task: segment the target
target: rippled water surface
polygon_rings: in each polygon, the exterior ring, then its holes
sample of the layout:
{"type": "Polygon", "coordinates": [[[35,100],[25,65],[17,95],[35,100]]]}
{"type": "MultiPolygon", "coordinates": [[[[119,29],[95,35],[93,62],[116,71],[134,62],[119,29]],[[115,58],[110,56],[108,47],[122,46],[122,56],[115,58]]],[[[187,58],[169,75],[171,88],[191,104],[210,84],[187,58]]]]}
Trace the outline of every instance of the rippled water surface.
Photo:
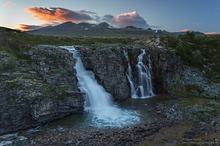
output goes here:
{"type": "MultiPolygon", "coordinates": [[[[93,128],[106,129],[123,128],[125,127],[143,123],[149,123],[155,120],[156,116],[154,108],[155,107],[157,103],[162,102],[166,100],[165,98],[158,96],[154,96],[156,97],[145,99],[130,99],[119,104],[117,104],[117,107],[121,109],[121,116],[117,117],[119,116],[117,114],[116,119],[109,119],[111,120],[115,120],[111,122],[96,118],[96,116],[93,112],[89,111],[89,110],[79,114],[74,114],[59,120],[52,122],[47,125],[47,127],[52,128],[56,128],[57,126],[66,127],[66,128],[71,127],[80,127],[89,128],[89,127],[93,128]]],[[[105,115],[103,115],[103,118],[105,118],[105,115]]]]}

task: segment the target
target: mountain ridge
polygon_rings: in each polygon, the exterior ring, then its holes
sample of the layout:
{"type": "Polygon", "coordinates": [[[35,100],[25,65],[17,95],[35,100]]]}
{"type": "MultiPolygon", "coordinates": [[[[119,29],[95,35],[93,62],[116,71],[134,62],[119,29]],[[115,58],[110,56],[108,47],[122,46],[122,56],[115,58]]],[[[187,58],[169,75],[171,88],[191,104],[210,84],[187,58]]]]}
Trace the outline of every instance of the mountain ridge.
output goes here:
{"type": "MultiPolygon", "coordinates": [[[[26,32],[30,34],[39,35],[47,35],[58,36],[77,37],[126,37],[145,37],[151,35],[169,35],[167,34],[175,35],[179,35],[187,33],[185,32],[169,32],[165,30],[154,30],[150,28],[146,29],[140,28],[138,28],[134,26],[127,26],[123,28],[116,28],[105,22],[102,22],[98,24],[95,24],[83,22],[77,24],[70,21],[54,26],[47,26],[39,29],[27,31],[26,32]]],[[[202,34],[204,33],[195,31],[195,34],[200,35],[204,35],[202,34]]]]}

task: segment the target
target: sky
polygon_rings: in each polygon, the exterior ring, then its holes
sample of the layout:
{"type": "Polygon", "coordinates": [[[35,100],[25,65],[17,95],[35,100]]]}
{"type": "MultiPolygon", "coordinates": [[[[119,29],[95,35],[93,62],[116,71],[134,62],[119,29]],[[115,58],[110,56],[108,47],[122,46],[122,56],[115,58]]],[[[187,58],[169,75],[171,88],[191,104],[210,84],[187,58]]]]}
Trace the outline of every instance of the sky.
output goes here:
{"type": "Polygon", "coordinates": [[[67,21],[71,21],[75,23],[85,22],[92,23],[100,23],[104,21],[115,27],[124,27],[130,25],[143,28],[148,28],[166,30],[172,32],[187,31],[189,30],[194,31],[198,31],[206,33],[220,33],[220,0],[0,0],[0,26],[16,29],[25,30],[37,29],[49,25],[57,25],[67,21]]]}

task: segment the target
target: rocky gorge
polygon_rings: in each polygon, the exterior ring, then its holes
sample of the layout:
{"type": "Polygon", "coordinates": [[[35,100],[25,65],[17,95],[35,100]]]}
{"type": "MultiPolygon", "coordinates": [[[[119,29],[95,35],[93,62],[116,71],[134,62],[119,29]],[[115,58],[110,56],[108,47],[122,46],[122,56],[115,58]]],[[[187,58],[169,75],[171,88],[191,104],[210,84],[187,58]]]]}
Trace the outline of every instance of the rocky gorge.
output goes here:
{"type": "MultiPolygon", "coordinates": [[[[76,72],[73,67],[76,62],[68,51],[57,46],[39,45],[32,48],[26,51],[22,52],[22,58],[18,58],[4,52],[0,52],[0,58],[1,66],[4,70],[0,72],[0,101],[1,105],[0,110],[0,135],[3,134],[40,125],[63,117],[71,114],[83,112],[84,100],[84,94],[78,89],[77,84],[76,72]]],[[[164,48],[154,47],[144,48],[152,61],[152,75],[154,92],[157,94],[168,95],[173,98],[177,98],[182,96],[182,94],[189,91],[190,95],[201,95],[205,97],[220,98],[220,90],[219,85],[208,81],[198,70],[187,67],[183,65],[180,58],[171,50],[164,48]]],[[[127,51],[131,62],[131,67],[135,69],[137,62],[137,57],[143,48],[138,46],[118,46],[96,47],[76,46],[75,48],[79,53],[86,69],[90,70],[94,73],[97,80],[112,96],[117,101],[122,101],[131,98],[130,87],[125,73],[128,67],[128,63],[124,55],[123,51],[127,51]]],[[[145,136],[154,133],[163,127],[180,121],[182,115],[177,108],[161,108],[164,106],[157,106],[157,110],[158,114],[165,118],[161,119],[162,123],[160,122],[155,124],[142,126],[142,130],[138,127],[124,130],[125,134],[128,130],[132,135],[132,131],[140,132],[141,130],[145,132],[145,136]],[[169,109],[172,111],[169,116],[169,109]],[[167,124],[164,124],[166,120],[167,124]]],[[[98,135],[103,135],[103,139],[110,136],[113,140],[118,133],[104,134],[96,131],[95,137],[98,135]]],[[[144,139],[144,132],[139,136],[139,141],[131,142],[131,145],[136,144],[144,139]]],[[[143,58],[143,63],[148,64],[148,59],[146,54],[143,58]]],[[[85,137],[88,138],[81,145],[89,143],[89,137],[85,137]]],[[[132,73],[135,79],[138,72],[132,72],[132,73]]],[[[121,141],[117,144],[125,145],[121,141]]],[[[75,144],[73,141],[71,144],[75,144]]]]}

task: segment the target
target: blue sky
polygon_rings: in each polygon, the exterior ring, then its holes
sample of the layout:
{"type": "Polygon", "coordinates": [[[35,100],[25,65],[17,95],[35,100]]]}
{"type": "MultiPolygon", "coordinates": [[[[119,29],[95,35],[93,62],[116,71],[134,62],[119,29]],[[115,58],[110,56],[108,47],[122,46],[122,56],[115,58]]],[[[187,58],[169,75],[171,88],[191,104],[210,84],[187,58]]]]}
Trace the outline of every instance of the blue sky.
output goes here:
{"type": "Polygon", "coordinates": [[[187,29],[204,32],[220,32],[220,0],[135,0],[110,0],[106,1],[102,0],[0,0],[0,26],[12,28],[18,28],[20,24],[27,27],[30,26],[42,26],[59,24],[65,21],[72,21],[76,23],[83,22],[89,22],[98,23],[104,20],[117,27],[123,27],[126,25],[134,25],[138,27],[150,27],[154,29],[163,29],[169,31],[179,31],[183,29],[187,29]],[[60,16],[50,15],[45,15],[45,13],[54,13],[60,16]],[[68,16],[65,14],[68,13],[68,16]]]}

